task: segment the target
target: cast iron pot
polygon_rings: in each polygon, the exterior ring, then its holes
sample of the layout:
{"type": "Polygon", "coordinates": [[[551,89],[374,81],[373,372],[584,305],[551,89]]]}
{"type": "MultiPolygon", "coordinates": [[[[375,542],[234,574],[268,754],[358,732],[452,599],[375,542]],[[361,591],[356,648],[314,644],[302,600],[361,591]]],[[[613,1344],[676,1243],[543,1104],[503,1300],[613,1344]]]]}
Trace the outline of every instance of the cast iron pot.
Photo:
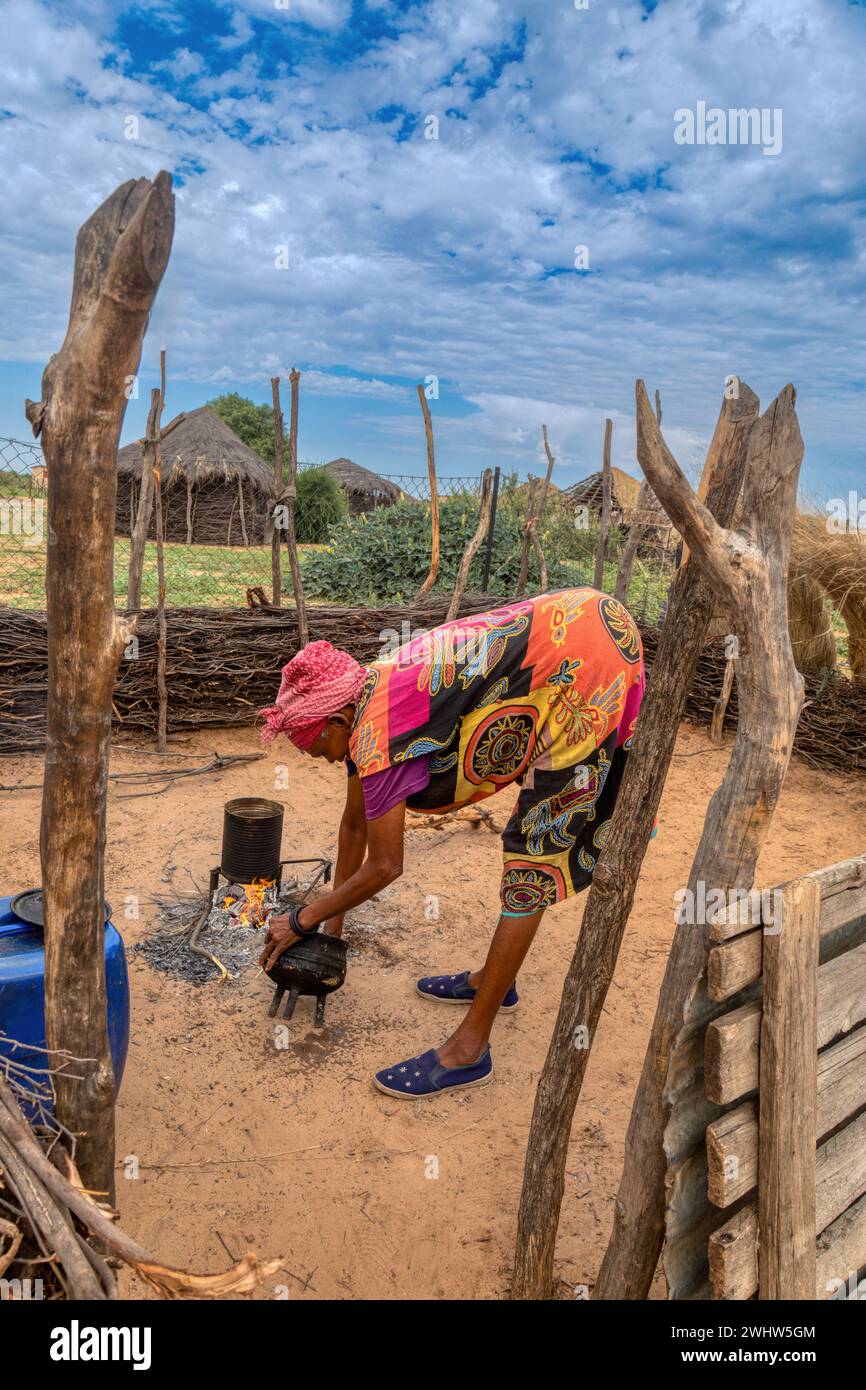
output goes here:
{"type": "Polygon", "coordinates": [[[302,995],[314,996],[316,1000],[315,1026],[323,1026],[325,1003],[328,995],[341,987],[345,981],[347,966],[347,945],[340,938],[318,933],[314,936],[303,939],[284,951],[273,966],[266,972],[277,987],[267,1016],[275,1017],[284,994],[289,994],[281,1017],[291,1019],[298,998],[302,995]]]}

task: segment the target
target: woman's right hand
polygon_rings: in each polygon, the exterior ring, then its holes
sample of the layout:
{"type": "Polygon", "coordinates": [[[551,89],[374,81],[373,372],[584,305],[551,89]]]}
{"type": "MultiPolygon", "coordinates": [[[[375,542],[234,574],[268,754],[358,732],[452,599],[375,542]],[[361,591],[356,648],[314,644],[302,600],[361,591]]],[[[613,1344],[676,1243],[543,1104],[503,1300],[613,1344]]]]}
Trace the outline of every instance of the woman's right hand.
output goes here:
{"type": "Polygon", "coordinates": [[[291,917],[285,914],[270,916],[264,947],[258,963],[267,971],[274,965],[284,951],[303,939],[292,930],[291,917]]]}

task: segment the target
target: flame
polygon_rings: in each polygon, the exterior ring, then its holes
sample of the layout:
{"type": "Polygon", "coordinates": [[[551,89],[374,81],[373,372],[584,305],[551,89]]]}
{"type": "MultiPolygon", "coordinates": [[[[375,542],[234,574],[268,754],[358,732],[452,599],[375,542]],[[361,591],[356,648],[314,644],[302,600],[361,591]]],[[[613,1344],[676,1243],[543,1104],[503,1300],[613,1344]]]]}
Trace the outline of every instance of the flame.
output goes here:
{"type": "Polygon", "coordinates": [[[243,885],[244,897],[225,896],[222,901],[222,908],[227,909],[238,903],[243,904],[236,917],[241,925],[254,928],[265,925],[270,911],[264,904],[265,894],[275,886],[275,879],[259,878],[249,884],[243,885]]]}
{"type": "Polygon", "coordinates": [[[240,915],[240,920],[243,926],[259,926],[263,919],[262,908],[265,892],[272,884],[273,880],[261,879],[254,880],[250,885],[244,885],[245,890],[246,904],[240,915]]]}

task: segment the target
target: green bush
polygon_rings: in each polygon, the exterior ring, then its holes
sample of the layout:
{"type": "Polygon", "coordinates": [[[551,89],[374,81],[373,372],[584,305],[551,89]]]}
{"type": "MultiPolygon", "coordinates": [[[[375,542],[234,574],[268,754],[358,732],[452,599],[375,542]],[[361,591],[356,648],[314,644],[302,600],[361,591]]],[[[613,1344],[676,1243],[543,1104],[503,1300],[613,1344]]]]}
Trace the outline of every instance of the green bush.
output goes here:
{"type": "Polygon", "coordinates": [[[330,474],[320,469],[308,469],[298,474],[296,484],[295,526],[298,542],[320,544],[327,542],[333,530],[347,515],[347,506],[345,496],[336,479],[330,474]]]}
{"type": "MultiPolygon", "coordinates": [[[[306,555],[303,563],[304,585],[310,597],[341,603],[366,603],[372,606],[412,599],[427,575],[430,562],[431,533],[429,504],[403,500],[391,507],[381,507],[358,517],[346,519],[332,531],[330,550],[306,555]]],[[[491,572],[488,588],[491,593],[506,594],[514,590],[519,575],[525,495],[509,485],[500,495],[493,541],[491,572]]],[[[441,562],[437,590],[453,590],[464,547],[478,525],[479,499],[475,494],[457,494],[440,500],[441,562]]],[[[551,588],[587,580],[573,565],[563,565],[555,548],[547,557],[551,588]]],[[[481,546],[470,569],[469,589],[481,589],[485,547],[481,546]]],[[[537,591],[539,582],[538,564],[533,554],[529,572],[529,588],[537,591]]]]}

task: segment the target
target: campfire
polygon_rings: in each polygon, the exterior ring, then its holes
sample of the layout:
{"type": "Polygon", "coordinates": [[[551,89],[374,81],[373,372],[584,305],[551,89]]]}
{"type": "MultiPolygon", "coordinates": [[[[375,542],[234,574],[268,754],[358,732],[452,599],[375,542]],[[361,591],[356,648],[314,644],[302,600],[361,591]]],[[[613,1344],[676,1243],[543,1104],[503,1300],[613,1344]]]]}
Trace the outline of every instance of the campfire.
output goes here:
{"type": "Polygon", "coordinates": [[[218,889],[214,896],[213,905],[228,913],[228,924],[254,928],[266,926],[271,915],[278,906],[278,887],[275,879],[258,878],[247,884],[232,884],[218,889]]]}

